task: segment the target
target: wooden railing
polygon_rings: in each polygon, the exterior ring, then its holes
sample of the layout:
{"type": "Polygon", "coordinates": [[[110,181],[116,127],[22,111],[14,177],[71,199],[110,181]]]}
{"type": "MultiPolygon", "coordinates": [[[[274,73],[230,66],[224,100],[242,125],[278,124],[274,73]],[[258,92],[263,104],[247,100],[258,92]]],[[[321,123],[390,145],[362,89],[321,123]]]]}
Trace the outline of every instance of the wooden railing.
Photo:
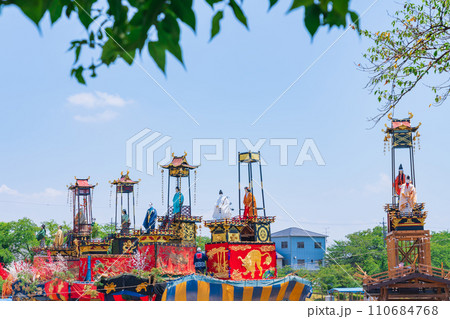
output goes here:
{"type": "Polygon", "coordinates": [[[384,272],[372,275],[365,275],[356,274],[363,279],[363,284],[372,284],[376,283],[381,282],[390,278],[395,278],[402,277],[408,275],[412,273],[421,273],[450,280],[450,271],[443,268],[434,267],[430,265],[417,264],[413,264],[399,268],[392,269],[384,272]]]}

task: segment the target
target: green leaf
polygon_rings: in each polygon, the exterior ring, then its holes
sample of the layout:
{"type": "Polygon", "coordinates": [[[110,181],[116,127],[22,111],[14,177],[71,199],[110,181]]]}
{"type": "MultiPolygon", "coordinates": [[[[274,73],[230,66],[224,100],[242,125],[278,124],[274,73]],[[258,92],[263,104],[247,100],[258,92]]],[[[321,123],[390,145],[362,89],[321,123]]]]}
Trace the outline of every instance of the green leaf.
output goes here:
{"type": "Polygon", "coordinates": [[[136,51],[134,50],[129,51],[125,51],[121,50],[119,54],[125,61],[127,63],[130,65],[133,63],[136,51]]]}
{"type": "Polygon", "coordinates": [[[77,67],[79,68],[73,69],[72,68],[71,74],[72,76],[76,76],[75,77],[79,83],[86,85],[86,82],[84,78],[82,72],[83,74],[84,68],[81,66],[77,67]]]}
{"type": "Polygon", "coordinates": [[[51,23],[53,24],[61,17],[63,10],[64,6],[63,1],[57,0],[53,0],[55,1],[51,1],[48,11],[49,11],[51,23]]]}
{"type": "Polygon", "coordinates": [[[237,19],[248,29],[247,20],[247,19],[242,10],[239,6],[235,1],[236,0],[230,0],[229,5],[232,9],[237,19]]]}
{"type": "Polygon", "coordinates": [[[153,59],[161,70],[165,73],[166,57],[165,51],[165,47],[162,43],[150,41],[148,44],[148,50],[153,59]]]}
{"type": "Polygon", "coordinates": [[[334,10],[341,15],[344,16],[348,13],[349,0],[333,0],[333,10],[334,10]]]}
{"type": "Polygon", "coordinates": [[[85,28],[87,30],[90,24],[92,23],[93,19],[91,16],[91,12],[92,6],[95,1],[96,0],[77,0],[76,2],[78,14],[79,19],[85,28]]]}
{"type": "Polygon", "coordinates": [[[110,37],[105,43],[102,48],[101,61],[108,66],[116,60],[118,55],[118,50],[120,50],[120,49],[112,39],[110,37]]]}
{"type": "Polygon", "coordinates": [[[212,8],[213,8],[215,3],[218,3],[224,1],[222,0],[206,0],[206,1],[211,7],[212,8]]]}
{"type": "Polygon", "coordinates": [[[173,11],[181,21],[182,21],[192,28],[193,31],[197,30],[196,29],[196,19],[194,11],[192,9],[193,0],[183,0],[181,1],[173,1],[170,6],[173,11]]]}
{"type": "Polygon", "coordinates": [[[17,0],[13,2],[22,10],[22,12],[29,18],[39,27],[39,23],[47,10],[50,6],[51,2],[51,0],[17,0]]]}
{"type": "Polygon", "coordinates": [[[304,21],[305,25],[311,36],[312,38],[316,32],[321,24],[320,20],[320,16],[322,12],[319,6],[315,4],[305,8],[305,14],[304,21]]]}
{"type": "Polygon", "coordinates": [[[220,21],[223,17],[223,11],[218,11],[214,16],[212,20],[211,32],[211,36],[210,40],[211,40],[219,33],[220,29],[220,21]]]}
{"type": "Polygon", "coordinates": [[[157,26],[158,32],[158,36],[159,42],[167,48],[169,52],[173,54],[181,63],[183,63],[182,52],[179,43],[180,34],[180,30],[178,22],[175,18],[168,14],[161,23],[161,24],[157,26]]]}
{"type": "Polygon", "coordinates": [[[292,11],[302,6],[308,7],[314,4],[314,0],[294,0],[288,12],[292,11]]]}
{"type": "Polygon", "coordinates": [[[351,20],[355,26],[358,31],[359,33],[360,31],[359,17],[357,13],[353,11],[349,11],[349,12],[351,19],[351,20]]]}
{"type": "Polygon", "coordinates": [[[269,0],[269,9],[267,10],[269,10],[279,1],[277,0],[269,0]]]}

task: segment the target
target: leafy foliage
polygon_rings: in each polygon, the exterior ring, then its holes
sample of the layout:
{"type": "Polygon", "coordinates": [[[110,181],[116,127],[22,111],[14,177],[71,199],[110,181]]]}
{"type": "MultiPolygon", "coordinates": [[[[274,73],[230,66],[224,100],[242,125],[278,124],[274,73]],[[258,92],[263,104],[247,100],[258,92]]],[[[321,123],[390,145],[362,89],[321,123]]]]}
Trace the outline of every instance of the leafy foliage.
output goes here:
{"type": "Polygon", "coordinates": [[[202,236],[197,236],[196,239],[196,246],[201,248],[203,252],[205,249],[205,244],[210,243],[210,237],[202,236]]]}
{"type": "Polygon", "coordinates": [[[58,229],[58,226],[61,226],[63,233],[65,233],[71,230],[70,226],[65,222],[64,223],[60,225],[57,223],[52,219],[49,221],[47,221],[43,223],[46,227],[46,231],[47,235],[46,240],[46,245],[49,246],[53,243],[53,241],[58,229]]]}
{"type": "Polygon", "coordinates": [[[111,224],[102,224],[94,223],[92,227],[92,235],[91,233],[92,238],[99,238],[103,240],[107,238],[109,234],[115,233],[115,225],[111,224]]]}
{"type": "Polygon", "coordinates": [[[39,228],[34,222],[27,218],[23,218],[17,221],[7,222],[0,222],[0,262],[7,264],[14,260],[31,259],[33,256],[32,247],[38,246],[38,241],[36,240],[35,235],[39,228]]]}
{"type": "Polygon", "coordinates": [[[450,253],[449,255],[450,247],[450,233],[447,231],[443,231],[439,232],[433,232],[431,239],[431,254],[432,266],[439,267],[439,268],[443,266],[445,270],[446,269],[450,270],[450,253]]]}
{"type": "Polygon", "coordinates": [[[353,267],[359,266],[370,275],[382,272],[387,270],[387,253],[386,248],[384,245],[384,238],[383,229],[380,225],[371,229],[360,231],[346,235],[346,240],[336,241],[329,247],[324,261],[329,265],[337,263],[341,265],[349,265],[353,267]]]}
{"type": "Polygon", "coordinates": [[[374,46],[368,49],[364,56],[368,61],[369,65],[360,65],[361,70],[368,72],[372,75],[368,86],[382,104],[379,110],[379,114],[372,119],[377,122],[399,103],[403,97],[413,90],[421,81],[430,80],[429,87],[435,96],[430,105],[440,105],[449,96],[450,88],[448,72],[450,71],[450,22],[448,18],[450,14],[450,0],[422,0],[419,4],[411,2],[405,3],[402,10],[396,12],[393,17],[392,29],[386,31],[372,32],[365,30],[361,33],[374,42],[374,46]]]}
{"type": "MultiPolygon", "coordinates": [[[[95,0],[0,0],[0,12],[4,6],[15,5],[39,27],[44,16],[48,11],[52,25],[64,17],[70,18],[75,15],[86,31],[86,38],[71,41],[70,49],[74,54],[74,62],[71,72],[71,76],[75,77],[79,83],[86,84],[85,73],[89,72],[91,77],[97,77],[97,68],[104,65],[109,66],[119,59],[124,60],[129,65],[133,64],[136,53],[142,54],[143,49],[147,50],[159,68],[165,73],[167,51],[184,65],[180,40],[180,23],[185,24],[196,33],[196,16],[193,6],[193,0],[174,1],[170,0],[107,0],[107,2],[95,0]],[[82,54],[93,62],[87,66],[83,62],[87,59],[81,59],[82,54]]],[[[358,27],[358,15],[349,9],[349,0],[293,0],[288,12],[304,7],[304,23],[311,36],[315,35],[320,26],[343,27],[347,26],[347,16],[358,27]]],[[[236,19],[248,29],[250,24],[242,7],[244,1],[228,0],[203,0],[212,8],[211,40],[220,32],[220,22],[226,13],[231,12],[236,19]]],[[[269,0],[269,10],[278,3],[278,0],[269,0]]]]}

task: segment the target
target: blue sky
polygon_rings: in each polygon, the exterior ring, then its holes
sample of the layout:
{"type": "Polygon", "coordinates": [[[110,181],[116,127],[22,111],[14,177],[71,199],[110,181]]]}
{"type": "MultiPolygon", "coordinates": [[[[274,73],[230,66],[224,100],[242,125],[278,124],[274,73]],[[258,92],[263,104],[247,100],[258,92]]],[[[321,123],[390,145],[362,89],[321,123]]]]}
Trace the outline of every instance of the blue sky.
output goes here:
{"type": "MultiPolygon", "coordinates": [[[[182,46],[186,69],[169,55],[166,76],[162,74],[146,52],[136,60],[146,71],[136,64],[130,67],[121,62],[98,72],[99,77],[82,86],[69,76],[73,55],[67,51],[70,41],[85,36],[78,22],[64,20],[49,28],[48,17],[42,24],[42,36],[30,21],[14,8],[4,9],[0,17],[1,41],[0,62],[1,124],[0,129],[2,152],[0,159],[0,219],[7,221],[27,216],[37,222],[50,219],[71,221],[71,213],[67,201],[67,185],[77,177],[91,177],[91,181],[99,184],[95,191],[94,214],[98,222],[108,222],[113,216],[109,183],[126,169],[125,142],[145,127],[173,138],[168,144],[176,154],[192,153],[192,140],[199,138],[238,139],[238,151],[246,150],[240,139],[246,138],[255,143],[260,139],[267,139],[261,151],[268,164],[263,169],[268,214],[277,216],[273,231],[296,225],[280,205],[305,229],[328,234],[331,240],[342,238],[348,233],[373,227],[379,224],[385,215],[383,205],[390,200],[390,155],[383,155],[383,122],[373,129],[367,119],[377,113],[378,101],[364,88],[369,76],[357,70],[356,64],[364,61],[362,55],[370,43],[350,30],[253,126],[253,121],[323,52],[343,33],[344,29],[320,29],[312,42],[303,24],[301,10],[285,16],[289,3],[278,3],[268,14],[266,5],[254,0],[245,2],[244,7],[249,20],[250,32],[238,23],[230,11],[226,11],[220,34],[209,43],[211,9],[198,0],[196,6],[198,31],[196,35],[187,27],[182,27],[182,46]],[[313,139],[326,163],[324,167],[310,161],[301,166],[293,165],[303,142],[306,138],[313,139]],[[287,167],[279,165],[279,147],[269,145],[269,139],[291,138],[299,140],[299,145],[290,147],[287,167]],[[155,78],[201,125],[195,124],[153,81],[146,72],[155,78]]],[[[418,200],[425,203],[429,213],[427,227],[434,231],[448,229],[450,200],[443,192],[449,171],[444,159],[449,156],[446,126],[449,113],[446,103],[438,108],[428,108],[432,95],[422,86],[399,105],[396,116],[403,117],[410,111],[414,113],[413,124],[421,121],[421,150],[416,152],[416,171],[418,200]]],[[[228,149],[225,147],[225,159],[221,161],[203,161],[198,173],[196,214],[210,219],[219,188],[229,195],[237,209],[237,167],[228,165],[228,149]]],[[[150,200],[161,213],[161,174],[151,176],[130,167],[130,177],[141,179],[137,220],[143,219],[150,200]]],[[[393,1],[379,0],[362,19],[362,28],[381,30],[389,26],[388,12],[393,12],[399,7],[393,1]]],[[[366,1],[353,1],[352,6],[360,14],[370,6],[366,1]]],[[[155,155],[162,160],[165,151],[162,147],[155,155]]]]}

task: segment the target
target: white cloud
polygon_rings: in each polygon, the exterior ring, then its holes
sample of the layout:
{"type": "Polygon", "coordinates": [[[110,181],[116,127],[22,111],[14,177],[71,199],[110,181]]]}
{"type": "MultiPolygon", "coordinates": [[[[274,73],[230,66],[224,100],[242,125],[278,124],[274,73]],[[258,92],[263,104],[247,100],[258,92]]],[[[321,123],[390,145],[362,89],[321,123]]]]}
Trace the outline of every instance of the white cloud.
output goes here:
{"type": "Polygon", "coordinates": [[[6,194],[9,195],[17,195],[20,193],[16,190],[14,190],[10,188],[4,184],[3,183],[0,187],[0,193],[6,194]]]}
{"type": "Polygon", "coordinates": [[[103,92],[96,91],[95,93],[79,93],[68,97],[67,100],[71,105],[83,107],[88,109],[114,107],[123,107],[132,102],[131,100],[126,100],[121,97],[117,94],[111,94],[103,92]]]}
{"type": "Polygon", "coordinates": [[[74,118],[75,120],[86,123],[101,123],[110,121],[116,118],[119,114],[116,112],[108,110],[106,110],[106,111],[92,115],[75,115],[74,118]]]}
{"type": "Polygon", "coordinates": [[[21,193],[18,191],[10,188],[6,185],[4,184],[0,186],[0,194],[3,194],[15,196],[20,198],[29,199],[47,199],[60,197],[65,195],[65,193],[66,192],[51,188],[45,188],[44,191],[30,194],[21,193]]]}

